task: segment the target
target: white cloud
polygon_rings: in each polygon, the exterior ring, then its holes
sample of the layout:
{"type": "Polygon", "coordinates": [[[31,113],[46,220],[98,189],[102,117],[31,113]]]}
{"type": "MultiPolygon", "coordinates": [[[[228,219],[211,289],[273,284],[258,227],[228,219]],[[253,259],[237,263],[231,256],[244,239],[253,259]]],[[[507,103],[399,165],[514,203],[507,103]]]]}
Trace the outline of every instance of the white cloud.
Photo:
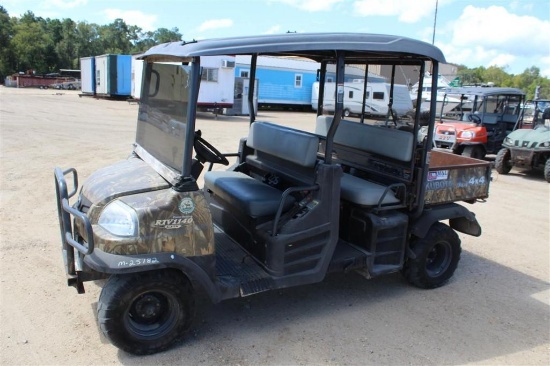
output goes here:
{"type": "Polygon", "coordinates": [[[199,26],[198,31],[203,32],[209,30],[213,30],[223,28],[227,28],[232,26],[234,22],[230,19],[212,19],[214,20],[209,20],[204,22],[199,26]]]}
{"type": "MultiPolygon", "coordinates": [[[[359,0],[354,2],[353,7],[357,15],[364,16],[394,16],[398,17],[399,21],[406,23],[415,23],[426,17],[433,17],[435,13],[436,1],[434,0],[417,0],[413,1],[409,0],[359,0]]],[[[453,0],[438,0],[438,7],[443,5],[452,1],[453,0]]]]}
{"type": "Polygon", "coordinates": [[[510,13],[504,8],[499,6],[493,6],[486,8],[477,8],[473,6],[467,6],[460,17],[453,25],[454,31],[452,43],[461,46],[472,45],[481,45],[488,48],[506,51],[513,50],[519,53],[540,54],[545,48],[545,53],[549,52],[548,34],[550,34],[550,21],[544,21],[535,17],[529,16],[521,16],[510,13]]]}
{"type": "Polygon", "coordinates": [[[511,73],[521,73],[526,68],[533,66],[539,67],[544,74],[548,76],[550,69],[550,44],[547,39],[550,32],[550,21],[544,20],[531,16],[522,16],[511,13],[502,6],[492,6],[485,8],[466,6],[462,13],[456,21],[446,25],[451,35],[449,43],[443,44],[436,42],[439,47],[443,50],[448,62],[462,64],[471,67],[483,66],[488,67],[495,65],[500,66],[509,66],[511,73]]]}
{"type": "Polygon", "coordinates": [[[265,30],[264,34],[274,34],[281,33],[280,31],[281,27],[280,25],[276,25],[270,28],[266,31],[265,30]]]}
{"type": "Polygon", "coordinates": [[[134,10],[107,9],[104,12],[104,13],[108,20],[114,20],[118,18],[123,19],[126,24],[131,25],[135,25],[141,28],[146,31],[153,31],[158,28],[154,25],[157,20],[157,15],[151,14],[146,14],[140,11],[134,10]]]}
{"type": "Polygon", "coordinates": [[[334,5],[338,3],[345,1],[343,0],[271,0],[271,2],[277,2],[292,6],[301,10],[310,12],[325,11],[331,10],[334,5]]]}

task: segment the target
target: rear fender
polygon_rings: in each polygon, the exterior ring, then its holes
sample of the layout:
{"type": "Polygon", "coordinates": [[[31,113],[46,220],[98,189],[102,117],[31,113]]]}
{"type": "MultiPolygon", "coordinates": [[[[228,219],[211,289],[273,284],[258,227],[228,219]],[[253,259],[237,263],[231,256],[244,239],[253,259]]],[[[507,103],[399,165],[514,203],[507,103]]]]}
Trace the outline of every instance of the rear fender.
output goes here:
{"type": "Polygon", "coordinates": [[[411,229],[411,234],[422,239],[426,235],[431,226],[436,222],[447,220],[449,220],[449,226],[455,230],[473,236],[480,236],[482,231],[480,226],[476,219],[475,214],[464,207],[454,203],[443,205],[435,206],[425,210],[420,217],[412,222],[411,229]]]}

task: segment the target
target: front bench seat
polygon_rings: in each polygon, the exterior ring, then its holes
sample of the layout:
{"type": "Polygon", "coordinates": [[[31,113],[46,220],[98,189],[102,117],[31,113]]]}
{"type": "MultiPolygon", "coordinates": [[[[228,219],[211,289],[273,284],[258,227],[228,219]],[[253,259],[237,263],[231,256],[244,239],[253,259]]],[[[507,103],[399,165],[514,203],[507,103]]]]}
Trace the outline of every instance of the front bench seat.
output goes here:
{"type": "MultiPolygon", "coordinates": [[[[216,193],[220,198],[247,215],[254,218],[265,216],[274,216],[279,208],[283,192],[271,186],[240,172],[228,171],[219,171],[213,172],[211,171],[204,174],[204,185],[207,189],[216,193]]],[[[282,207],[285,211],[289,209],[293,206],[295,199],[288,194],[282,207]]]]}

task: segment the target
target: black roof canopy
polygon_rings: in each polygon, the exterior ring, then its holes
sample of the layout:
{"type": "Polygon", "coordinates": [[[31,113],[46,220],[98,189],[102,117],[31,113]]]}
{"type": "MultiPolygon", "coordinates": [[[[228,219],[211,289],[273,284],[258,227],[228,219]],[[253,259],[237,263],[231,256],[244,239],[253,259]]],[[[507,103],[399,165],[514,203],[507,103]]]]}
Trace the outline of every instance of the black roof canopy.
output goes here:
{"type": "Polygon", "coordinates": [[[428,43],[400,36],[354,33],[287,33],[289,34],[253,36],[213,39],[188,42],[174,42],[158,45],[151,48],[140,57],[144,59],[158,59],[172,58],[183,59],[198,56],[229,55],[244,55],[248,54],[290,56],[296,56],[308,58],[318,62],[335,57],[336,51],[346,51],[346,59],[379,59],[386,62],[393,60],[405,61],[411,59],[434,60],[445,64],[445,57],[438,48],[428,43]]]}

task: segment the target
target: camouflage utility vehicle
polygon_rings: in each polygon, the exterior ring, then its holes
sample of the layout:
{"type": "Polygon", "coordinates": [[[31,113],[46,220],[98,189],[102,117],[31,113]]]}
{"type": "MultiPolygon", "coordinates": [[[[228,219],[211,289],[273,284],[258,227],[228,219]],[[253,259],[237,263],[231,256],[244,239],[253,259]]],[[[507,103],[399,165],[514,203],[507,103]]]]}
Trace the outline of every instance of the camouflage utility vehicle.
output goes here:
{"type": "Polygon", "coordinates": [[[521,116],[521,105],[524,101],[525,93],[519,89],[513,88],[487,87],[466,87],[462,88],[449,88],[446,96],[459,97],[461,102],[452,112],[444,116],[435,124],[434,143],[436,147],[450,150],[454,153],[479,159],[483,159],[486,154],[496,154],[500,149],[505,138],[514,128],[521,116]]]}
{"type": "MultiPolygon", "coordinates": [[[[134,149],[130,158],[94,172],[79,190],[76,169],[54,169],[63,249],[69,284],[84,292],[83,282],[107,278],[98,302],[97,315],[101,330],[114,345],[133,354],[149,354],[171,347],[192,324],[196,289],[203,288],[213,302],[322,281],[328,273],[357,271],[368,278],[401,271],[410,284],[423,288],[441,287],[454,273],[462,250],[456,230],[476,237],[482,233],[474,214],[454,201],[474,202],[488,196],[490,168],[487,162],[431,150],[431,146],[416,139],[421,119],[418,111],[408,129],[398,129],[391,105],[395,71],[418,75],[420,86],[428,63],[436,75],[439,63],[446,61],[438,48],[426,43],[401,37],[383,35],[338,33],[334,34],[291,34],[167,43],[152,48],[141,56],[145,62],[134,149]],[[258,55],[308,59],[319,63],[319,84],[324,86],[327,75],[337,81],[335,115],[302,115],[311,122],[308,128],[298,128],[296,122],[256,121],[256,114],[251,112],[249,134],[234,143],[238,153],[221,154],[197,129],[196,106],[201,80],[201,59],[209,55],[251,55],[250,78],[255,79],[258,55]],[[389,113],[381,127],[370,120],[342,120],[344,82],[381,65],[391,70],[389,113]],[[212,164],[229,165],[228,157],[237,161],[227,170],[211,170],[212,164]],[[201,176],[205,163],[210,170],[201,176]],[[204,177],[204,188],[197,185],[204,177]]],[[[254,111],[252,82],[248,96],[249,110],[254,111]]],[[[433,107],[428,123],[433,131],[435,111],[433,107]]],[[[322,107],[324,91],[320,91],[318,104],[322,107]]]]}
{"type": "Polygon", "coordinates": [[[530,103],[533,107],[529,111],[525,110],[524,118],[517,124],[517,128],[505,138],[502,146],[495,159],[495,168],[499,174],[508,174],[513,166],[528,168],[542,168],[544,172],[545,181],[550,182],[550,100],[538,100],[530,103]]]}

